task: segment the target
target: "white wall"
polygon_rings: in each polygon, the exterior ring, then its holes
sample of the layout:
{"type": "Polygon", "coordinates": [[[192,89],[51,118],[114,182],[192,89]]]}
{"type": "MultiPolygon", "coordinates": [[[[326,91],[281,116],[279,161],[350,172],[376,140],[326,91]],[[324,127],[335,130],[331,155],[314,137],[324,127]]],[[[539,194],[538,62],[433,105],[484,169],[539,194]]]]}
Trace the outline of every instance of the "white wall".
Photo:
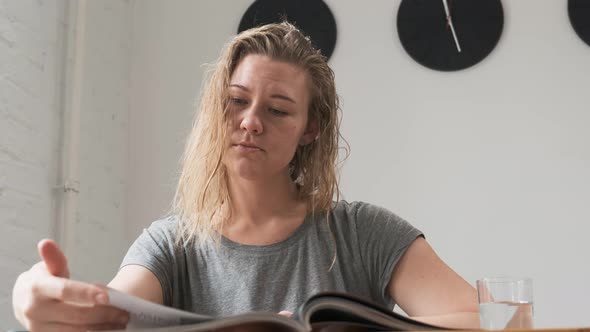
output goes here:
{"type": "Polygon", "coordinates": [[[129,131],[128,127],[131,56],[131,17],[132,3],[124,0],[109,0],[105,1],[87,1],[86,26],[80,126],[80,198],[75,229],[75,250],[71,257],[71,266],[73,277],[78,277],[85,280],[106,283],[112,279],[129,245],[126,241],[125,232],[127,212],[128,152],[129,131]]]}
{"type": "MultiPolygon", "coordinates": [[[[65,90],[67,74],[71,70],[73,59],[66,57],[68,47],[75,47],[67,31],[78,28],[67,13],[69,1],[10,0],[0,2],[0,268],[0,320],[0,331],[19,326],[13,316],[11,300],[12,286],[17,276],[39,260],[35,246],[41,238],[59,238],[57,223],[57,206],[61,203],[63,183],[60,177],[63,137],[63,115],[67,97],[72,92],[65,90]]],[[[79,203],[74,228],[75,249],[68,258],[73,278],[94,282],[107,283],[115,273],[128,244],[125,238],[128,133],[127,125],[129,104],[131,27],[130,23],[132,3],[125,0],[88,1],[86,11],[83,76],[80,127],[81,136],[78,156],[80,171],[79,203]]]]}
{"type": "MultiPolygon", "coordinates": [[[[499,45],[489,57],[473,68],[455,73],[441,73],[422,68],[407,56],[398,41],[394,21],[399,1],[328,1],[338,24],[338,42],[330,63],[335,71],[344,115],[342,132],[351,144],[352,152],[343,169],[342,190],[346,199],[369,201],[389,208],[422,229],[439,254],[472,284],[478,277],[502,274],[531,276],[535,280],[536,322],[541,327],[590,325],[585,299],[590,295],[589,247],[587,243],[590,191],[590,134],[585,129],[590,121],[588,90],[590,67],[590,48],[579,40],[568,23],[565,0],[505,0],[505,29],[499,45]]],[[[133,11],[133,51],[130,121],[129,205],[128,241],[132,241],[149,222],[165,213],[174,191],[174,178],[184,139],[192,119],[192,108],[204,71],[200,64],[213,61],[224,43],[235,34],[239,20],[251,1],[177,1],[172,4],[155,1],[138,1],[133,11]]]]}

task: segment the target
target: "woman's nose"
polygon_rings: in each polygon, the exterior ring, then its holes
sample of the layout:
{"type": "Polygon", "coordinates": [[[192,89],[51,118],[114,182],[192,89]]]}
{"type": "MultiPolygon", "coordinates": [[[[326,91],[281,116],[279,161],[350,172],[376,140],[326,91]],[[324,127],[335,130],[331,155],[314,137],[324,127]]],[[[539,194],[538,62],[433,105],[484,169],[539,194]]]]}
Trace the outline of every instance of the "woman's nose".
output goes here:
{"type": "Polygon", "coordinates": [[[262,134],[263,130],[263,125],[258,112],[256,108],[253,104],[245,113],[244,111],[244,117],[242,118],[240,128],[244,130],[253,135],[258,135],[262,134]]]}

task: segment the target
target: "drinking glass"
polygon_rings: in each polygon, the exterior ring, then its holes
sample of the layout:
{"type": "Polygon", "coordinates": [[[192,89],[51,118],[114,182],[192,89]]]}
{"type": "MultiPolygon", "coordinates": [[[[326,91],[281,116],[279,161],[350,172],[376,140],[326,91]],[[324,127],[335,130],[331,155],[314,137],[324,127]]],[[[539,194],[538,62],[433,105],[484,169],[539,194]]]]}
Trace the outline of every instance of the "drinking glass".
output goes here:
{"type": "Polygon", "coordinates": [[[533,329],[533,286],[532,279],[528,278],[502,277],[494,277],[481,279],[476,281],[479,302],[480,328],[487,330],[518,329],[533,329]]]}

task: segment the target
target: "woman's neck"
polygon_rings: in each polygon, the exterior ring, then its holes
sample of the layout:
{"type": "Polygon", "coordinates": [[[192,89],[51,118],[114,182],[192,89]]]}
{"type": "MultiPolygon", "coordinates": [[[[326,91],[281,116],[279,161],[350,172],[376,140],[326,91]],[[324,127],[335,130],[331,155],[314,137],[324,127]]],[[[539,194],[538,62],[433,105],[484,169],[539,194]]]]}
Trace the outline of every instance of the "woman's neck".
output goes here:
{"type": "Polygon", "coordinates": [[[230,177],[229,184],[232,210],[230,220],[224,225],[223,234],[226,238],[238,243],[249,245],[267,245],[277,243],[286,239],[304,222],[308,208],[306,202],[298,198],[297,186],[288,178],[262,181],[246,181],[242,179],[232,181],[230,177]]]}
{"type": "Polygon", "coordinates": [[[231,223],[242,223],[249,224],[253,226],[260,225],[277,218],[286,218],[304,215],[306,214],[305,204],[299,199],[296,184],[288,177],[281,177],[269,178],[262,180],[255,180],[235,179],[230,177],[228,183],[229,191],[231,199],[231,206],[232,212],[231,223]]]}

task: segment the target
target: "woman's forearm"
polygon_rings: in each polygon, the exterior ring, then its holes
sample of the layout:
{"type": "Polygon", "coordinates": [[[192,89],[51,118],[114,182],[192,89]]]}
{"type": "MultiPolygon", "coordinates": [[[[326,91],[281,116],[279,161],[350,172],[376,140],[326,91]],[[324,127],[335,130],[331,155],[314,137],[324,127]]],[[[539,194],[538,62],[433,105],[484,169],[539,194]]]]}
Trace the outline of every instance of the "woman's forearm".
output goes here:
{"type": "Polygon", "coordinates": [[[421,316],[411,317],[412,319],[432,325],[450,328],[459,329],[472,329],[476,330],[480,329],[479,313],[475,312],[458,312],[448,314],[432,316],[421,316]]]}

